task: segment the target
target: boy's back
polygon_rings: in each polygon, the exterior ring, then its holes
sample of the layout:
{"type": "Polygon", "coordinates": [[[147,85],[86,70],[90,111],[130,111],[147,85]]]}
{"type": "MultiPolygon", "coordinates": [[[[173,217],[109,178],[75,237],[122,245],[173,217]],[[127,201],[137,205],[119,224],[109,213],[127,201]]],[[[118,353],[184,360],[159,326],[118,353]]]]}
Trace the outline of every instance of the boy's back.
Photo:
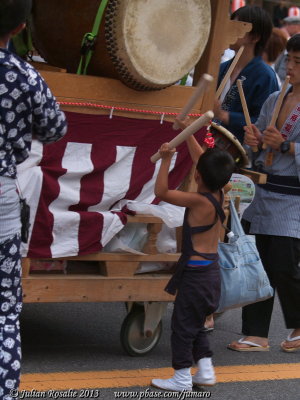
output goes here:
{"type": "MultiPolygon", "coordinates": [[[[192,241],[194,250],[198,252],[205,253],[216,253],[217,251],[219,237],[222,223],[216,212],[215,208],[211,201],[200,193],[192,193],[197,196],[199,201],[193,206],[189,207],[187,221],[190,227],[194,227],[199,226],[203,227],[213,224],[213,226],[208,230],[200,233],[196,233],[192,235],[192,241]]],[[[219,204],[221,204],[222,196],[221,191],[215,193],[210,193],[210,195],[214,197],[219,204]]],[[[191,259],[203,259],[203,256],[191,256],[191,259]]]]}

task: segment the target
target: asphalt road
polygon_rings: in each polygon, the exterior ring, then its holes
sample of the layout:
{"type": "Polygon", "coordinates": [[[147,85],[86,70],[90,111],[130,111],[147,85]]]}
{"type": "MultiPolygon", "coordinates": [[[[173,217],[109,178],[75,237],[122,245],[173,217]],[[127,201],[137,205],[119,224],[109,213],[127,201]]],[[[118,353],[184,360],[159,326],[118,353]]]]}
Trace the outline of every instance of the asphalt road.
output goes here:
{"type": "MultiPolygon", "coordinates": [[[[142,396],[149,398],[160,395],[155,389],[149,389],[144,377],[141,385],[130,386],[130,377],[124,387],[118,387],[117,377],[110,387],[99,385],[99,387],[87,386],[82,374],[93,371],[96,377],[107,371],[117,371],[117,375],[123,375],[120,371],[144,371],[150,369],[149,382],[154,369],[159,373],[170,366],[170,319],[172,308],[170,303],[163,319],[163,334],[157,346],[150,354],[143,357],[130,357],[122,349],[119,338],[121,324],[126,315],[125,305],[121,303],[74,303],[54,304],[24,304],[21,321],[23,344],[23,362],[22,366],[23,380],[31,374],[45,374],[38,377],[38,391],[35,393],[27,391],[27,398],[38,398],[45,379],[50,373],[62,373],[53,378],[53,388],[57,387],[55,380],[70,372],[79,372],[75,382],[82,380],[82,387],[88,389],[83,398],[116,399],[115,392],[124,392],[121,398],[138,398],[142,396]],[[98,389],[99,393],[91,392],[91,389],[98,389]]],[[[227,311],[217,319],[214,332],[209,335],[214,354],[214,365],[226,373],[227,366],[243,366],[245,374],[240,382],[237,373],[237,381],[220,383],[210,389],[212,399],[217,400],[233,399],[244,400],[300,400],[300,375],[295,379],[287,379],[290,375],[283,377],[281,367],[290,364],[300,372],[300,352],[288,354],[281,351],[279,345],[287,335],[279,306],[277,302],[271,325],[270,343],[271,347],[270,352],[256,353],[238,353],[226,349],[226,345],[232,340],[240,338],[240,310],[227,311]],[[269,374],[262,380],[259,367],[270,363],[269,374]],[[273,371],[273,365],[280,367],[278,372],[273,371]],[[250,377],[251,367],[257,374],[250,377]],[[249,381],[245,380],[249,370],[249,381]]],[[[65,387],[63,393],[56,392],[57,398],[65,398],[67,389],[72,389],[72,380],[69,387],[65,387]]],[[[36,389],[33,385],[32,390],[36,389]]]]}

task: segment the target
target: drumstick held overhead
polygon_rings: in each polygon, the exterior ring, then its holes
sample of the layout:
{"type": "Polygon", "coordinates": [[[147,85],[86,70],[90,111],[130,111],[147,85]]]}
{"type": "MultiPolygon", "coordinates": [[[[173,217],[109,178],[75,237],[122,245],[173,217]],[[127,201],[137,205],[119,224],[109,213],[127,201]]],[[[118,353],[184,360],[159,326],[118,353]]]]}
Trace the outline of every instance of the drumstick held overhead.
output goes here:
{"type": "MultiPolygon", "coordinates": [[[[203,126],[208,124],[213,117],[214,115],[212,111],[208,111],[200,117],[169,142],[169,148],[172,149],[176,147],[183,142],[190,136],[199,130],[203,126]]],[[[159,152],[158,152],[151,156],[150,160],[154,163],[160,159],[161,157],[159,152]]]]}
{"type": "Polygon", "coordinates": [[[232,73],[232,72],[236,65],[244,49],[244,46],[241,46],[234,58],[229,68],[219,86],[216,93],[216,97],[218,100],[223,91],[226,85],[226,84],[230,77],[232,73]]]}
{"type": "MultiPolygon", "coordinates": [[[[288,84],[289,84],[290,76],[287,75],[286,77],[280,93],[277,100],[271,120],[269,125],[274,127],[276,123],[282,104],[284,97],[285,96],[288,84]]],[[[264,142],[261,148],[266,149],[267,147],[267,146],[264,142]]]]}
{"type": "MultiPolygon", "coordinates": [[[[241,79],[238,79],[237,81],[237,85],[241,101],[244,114],[246,122],[246,124],[252,131],[251,123],[252,125],[245,97],[242,85],[242,83],[241,79]]],[[[251,147],[251,148],[253,152],[257,152],[258,151],[258,147],[256,146],[251,147]]]]}
{"type": "MultiPolygon", "coordinates": [[[[198,82],[195,90],[193,94],[190,98],[187,103],[182,109],[180,113],[177,117],[178,120],[182,121],[186,118],[188,114],[202,94],[204,94],[213,80],[212,76],[208,74],[203,74],[201,78],[200,78],[198,82]]],[[[176,120],[173,124],[173,129],[175,130],[179,129],[179,125],[176,120]]]]}

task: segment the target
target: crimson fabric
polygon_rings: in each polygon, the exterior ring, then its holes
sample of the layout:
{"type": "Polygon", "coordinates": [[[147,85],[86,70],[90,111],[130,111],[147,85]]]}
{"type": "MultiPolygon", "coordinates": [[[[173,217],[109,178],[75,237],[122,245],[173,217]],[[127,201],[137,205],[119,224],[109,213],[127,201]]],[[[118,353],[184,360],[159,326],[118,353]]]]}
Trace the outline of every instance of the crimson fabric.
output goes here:
{"type": "MultiPolygon", "coordinates": [[[[155,198],[153,191],[155,180],[154,172],[156,167],[150,160],[151,155],[157,151],[162,143],[169,141],[180,132],[172,130],[172,123],[155,120],[135,119],[115,116],[111,119],[107,116],[76,113],[67,112],[68,132],[64,138],[58,142],[44,146],[42,159],[39,164],[43,175],[43,181],[40,194],[35,194],[39,197],[35,220],[33,226],[27,255],[32,258],[45,257],[52,257],[51,246],[53,239],[53,226],[54,222],[53,211],[48,208],[60,194],[60,178],[68,176],[68,170],[62,166],[68,144],[75,143],[91,146],[91,151],[87,156],[93,167],[91,172],[84,174],[80,180],[80,186],[79,201],[72,202],[71,198],[68,211],[78,213],[80,217],[78,233],[78,254],[86,254],[98,251],[102,249],[101,239],[103,232],[104,211],[117,213],[122,224],[126,224],[126,214],[121,211],[110,211],[117,202],[122,199],[133,200],[137,199],[146,184],[152,187],[151,195],[147,197],[146,201],[153,204],[159,204],[159,199],[155,198]],[[130,182],[126,195],[122,194],[111,204],[106,205],[106,210],[89,211],[89,207],[100,204],[103,197],[105,172],[116,162],[116,150],[117,146],[131,147],[135,148],[131,171],[130,182]]],[[[192,164],[188,152],[187,147],[185,142],[177,148],[178,154],[175,165],[169,176],[170,188],[178,187],[190,170],[192,164]]],[[[205,129],[197,134],[198,139],[203,143],[205,129]]],[[[119,180],[118,169],[113,179],[119,180]]],[[[70,174],[69,181],[72,187],[72,174],[70,174]]]]}

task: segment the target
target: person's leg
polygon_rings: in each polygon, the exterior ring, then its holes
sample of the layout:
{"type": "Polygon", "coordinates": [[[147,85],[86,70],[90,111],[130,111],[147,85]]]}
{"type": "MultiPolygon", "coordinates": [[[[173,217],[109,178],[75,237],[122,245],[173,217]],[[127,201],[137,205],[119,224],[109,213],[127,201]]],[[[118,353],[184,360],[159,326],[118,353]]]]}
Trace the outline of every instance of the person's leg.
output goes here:
{"type": "Polygon", "coordinates": [[[11,400],[10,391],[13,389],[18,389],[20,381],[21,353],[21,346],[19,322],[19,315],[21,311],[22,305],[21,274],[20,241],[20,235],[17,235],[12,238],[0,244],[0,335],[1,350],[0,361],[0,397],[4,400],[11,400]]]}
{"type": "MultiPolygon", "coordinates": [[[[212,353],[210,349],[206,331],[204,329],[200,329],[194,342],[193,353],[194,360],[198,368],[193,378],[193,384],[200,386],[211,386],[216,383],[216,379],[211,357],[212,353]]],[[[214,312],[217,308],[219,303],[221,287],[221,282],[219,268],[217,265],[211,268],[206,275],[201,281],[202,286],[201,288],[203,307],[204,305],[204,311],[209,312],[214,312]]]]}
{"type": "MultiPolygon", "coordinates": [[[[268,349],[268,336],[274,301],[274,296],[272,298],[245,306],[242,310],[242,332],[246,337],[242,340],[246,342],[252,342],[262,347],[253,348],[254,351],[264,350],[268,349]]],[[[272,256],[271,252],[272,242],[272,236],[262,235],[256,235],[256,245],[261,258],[262,262],[271,284],[274,288],[274,282],[272,270],[272,256]]],[[[250,344],[233,341],[229,346],[230,349],[243,351],[244,348],[246,350],[252,347],[250,344]]]]}
{"type": "Polygon", "coordinates": [[[275,263],[276,272],[275,276],[277,289],[287,329],[292,329],[292,331],[286,340],[280,346],[286,351],[292,351],[296,349],[300,349],[300,239],[292,238],[284,238],[278,237],[278,245],[280,241],[282,249],[282,256],[281,265],[279,259],[278,264],[275,263]]]}
{"type": "Polygon", "coordinates": [[[151,385],[165,390],[175,391],[190,390],[192,389],[192,378],[190,370],[193,362],[192,351],[192,345],[194,338],[191,322],[191,309],[190,292],[189,288],[190,284],[189,272],[184,271],[182,277],[181,283],[175,299],[171,325],[172,331],[171,339],[172,359],[172,365],[175,371],[174,375],[168,379],[154,379],[151,381],[151,385]]]}
{"type": "MultiPolygon", "coordinates": [[[[201,270],[188,270],[184,272],[184,276],[175,300],[171,326],[172,330],[171,340],[172,356],[172,365],[175,370],[192,366],[196,351],[196,357],[201,356],[212,356],[206,334],[203,329],[206,316],[206,300],[205,295],[206,291],[205,282],[204,275],[201,270]],[[198,335],[203,340],[196,340],[198,335]],[[197,342],[196,347],[193,343],[197,342]]],[[[208,268],[206,267],[197,267],[200,268],[208,268]]]]}

